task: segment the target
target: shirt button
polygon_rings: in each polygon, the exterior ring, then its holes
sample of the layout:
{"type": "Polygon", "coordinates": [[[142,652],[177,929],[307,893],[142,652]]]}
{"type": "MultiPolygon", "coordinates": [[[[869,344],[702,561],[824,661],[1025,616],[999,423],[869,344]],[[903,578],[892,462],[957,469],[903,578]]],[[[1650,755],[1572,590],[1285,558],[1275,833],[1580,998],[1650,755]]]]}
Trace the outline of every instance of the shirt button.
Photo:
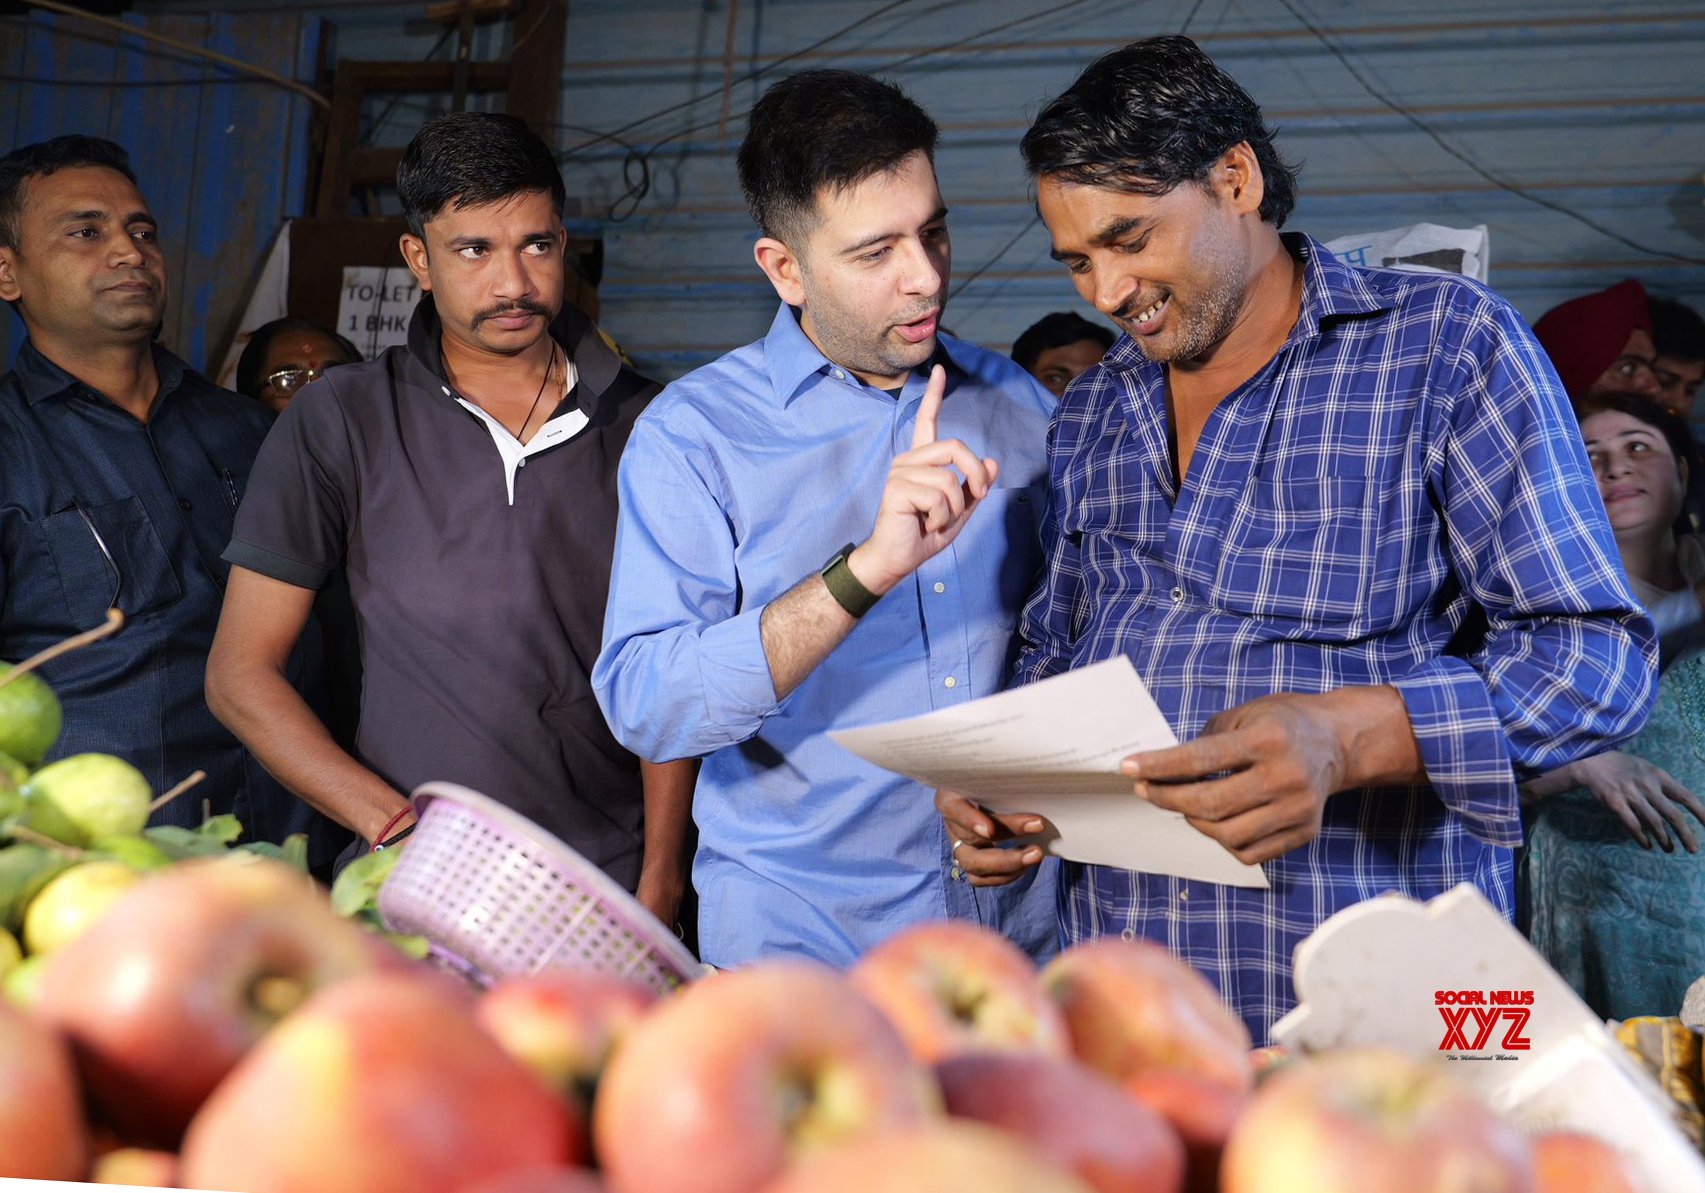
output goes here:
{"type": "Polygon", "coordinates": [[[1180,891],[1179,896],[1180,901],[1188,901],[1189,895],[1187,889],[1185,889],[1180,891]]]}
{"type": "Polygon", "coordinates": [[[525,458],[522,458],[517,461],[517,467],[525,467],[525,458]]]}
{"type": "Polygon", "coordinates": [[[832,373],[833,377],[838,380],[845,380],[845,373],[839,369],[835,369],[832,373]]]}
{"type": "Polygon", "coordinates": [[[1175,586],[1171,591],[1171,598],[1174,603],[1181,603],[1184,599],[1185,594],[1182,587],[1175,586]]]}
{"type": "Polygon", "coordinates": [[[943,582],[936,582],[933,586],[933,591],[938,594],[944,593],[946,587],[943,582]]]}
{"type": "Polygon", "coordinates": [[[955,688],[958,685],[955,677],[950,676],[945,678],[944,682],[944,686],[949,689],[955,688]]]}
{"type": "Polygon", "coordinates": [[[180,509],[186,512],[192,510],[192,503],[187,499],[180,499],[179,503],[180,509]]]}
{"type": "Polygon", "coordinates": [[[1128,927],[1120,932],[1121,938],[1126,941],[1134,941],[1137,935],[1134,929],[1128,927]]]}

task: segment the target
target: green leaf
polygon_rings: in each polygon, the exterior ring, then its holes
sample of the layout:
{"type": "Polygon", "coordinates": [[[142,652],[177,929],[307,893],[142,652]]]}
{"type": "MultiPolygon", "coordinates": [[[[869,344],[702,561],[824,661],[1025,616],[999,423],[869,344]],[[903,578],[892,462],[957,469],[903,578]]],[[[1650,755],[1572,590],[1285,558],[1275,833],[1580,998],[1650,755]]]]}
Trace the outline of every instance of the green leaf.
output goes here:
{"type": "Polygon", "coordinates": [[[180,861],[198,857],[221,856],[227,852],[227,845],[214,837],[206,836],[197,831],[175,826],[168,825],[146,828],[142,836],[156,845],[174,861],[180,861]]]}
{"type": "Polygon", "coordinates": [[[306,833],[296,833],[287,837],[282,845],[282,856],[284,861],[302,873],[308,873],[308,838],[306,833]]]}
{"type": "Polygon", "coordinates": [[[378,890],[394,868],[401,851],[401,845],[365,854],[353,860],[337,876],[332,886],[331,899],[334,911],[345,917],[353,917],[364,911],[376,908],[378,890]]]}
{"type": "Polygon", "coordinates": [[[243,835],[243,825],[234,815],[225,814],[210,817],[195,830],[197,834],[226,846],[234,845],[243,835]]]}

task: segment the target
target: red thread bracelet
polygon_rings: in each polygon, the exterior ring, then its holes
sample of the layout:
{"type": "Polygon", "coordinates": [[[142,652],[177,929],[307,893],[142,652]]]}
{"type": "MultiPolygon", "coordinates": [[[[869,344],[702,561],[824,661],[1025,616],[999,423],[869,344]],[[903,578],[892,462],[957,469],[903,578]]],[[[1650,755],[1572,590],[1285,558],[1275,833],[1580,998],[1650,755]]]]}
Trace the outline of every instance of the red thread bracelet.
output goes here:
{"type": "Polygon", "coordinates": [[[392,829],[406,816],[413,814],[412,805],[405,805],[405,807],[395,814],[384,826],[374,839],[370,848],[370,852],[377,852],[389,837],[392,829]]]}

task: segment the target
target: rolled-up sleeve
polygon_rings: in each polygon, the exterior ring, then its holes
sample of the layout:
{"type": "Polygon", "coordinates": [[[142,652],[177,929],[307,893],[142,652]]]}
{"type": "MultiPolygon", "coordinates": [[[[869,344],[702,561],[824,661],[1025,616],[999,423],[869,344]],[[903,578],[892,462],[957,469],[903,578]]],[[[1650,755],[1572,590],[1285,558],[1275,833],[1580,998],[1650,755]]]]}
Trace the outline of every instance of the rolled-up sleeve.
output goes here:
{"type": "Polygon", "coordinates": [[[763,606],[745,607],[736,566],[736,545],[713,464],[691,443],[671,433],[659,420],[642,416],[625,448],[619,471],[620,510],[602,649],[591,676],[597,699],[618,741],[641,757],[656,762],[703,755],[752,737],[779,705],[759,632],[763,606]]]}
{"type": "Polygon", "coordinates": [[[1438,795],[1482,839],[1496,845],[1518,845],[1521,837],[1516,781],[1611,748],[1640,730],[1656,696],[1657,647],[1652,625],[1629,590],[1576,425],[1553,371],[1519,318],[1502,305],[1487,307],[1466,336],[1441,362],[1449,393],[1439,412],[1447,421],[1434,471],[1434,492],[1442,507],[1452,568],[1485,616],[1484,634],[1460,656],[1431,659],[1392,681],[1405,700],[1428,777],[1438,795]]]}

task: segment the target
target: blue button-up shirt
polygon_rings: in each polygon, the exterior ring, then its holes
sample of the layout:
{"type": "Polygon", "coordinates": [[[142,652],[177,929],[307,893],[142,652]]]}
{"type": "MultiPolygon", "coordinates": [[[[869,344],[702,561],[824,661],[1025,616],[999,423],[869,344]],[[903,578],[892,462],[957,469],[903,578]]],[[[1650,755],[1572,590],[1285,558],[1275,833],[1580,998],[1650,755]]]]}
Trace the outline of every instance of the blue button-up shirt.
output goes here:
{"type": "Polygon", "coordinates": [[[1468,880],[1510,912],[1512,853],[1521,836],[1514,771],[1539,772],[1599,751],[1638,730],[1653,698],[1655,649],[1651,628],[1628,589],[1577,429],[1556,376],[1517,313],[1486,289],[1454,277],[1349,268],[1307,237],[1286,236],[1287,247],[1307,264],[1299,321],[1274,359],[1212,411],[1179,488],[1168,443],[1165,369],[1144,359],[1127,336],[1067,392],[1051,431],[1052,500],[1046,582],[1026,611],[1017,683],[1127,654],[1181,739],[1196,737],[1213,714],[1266,694],[1392,684],[1406,702],[1430,787],[1341,793],[1328,800],[1319,838],[1265,865],[1271,891],[1241,889],[1093,866],[1066,866],[1065,933],[1070,941],[1113,932],[1159,940],[1210,978],[1259,1039],[1294,1001],[1289,969],[1294,946],[1336,910],[1389,890],[1425,899],[1468,880]]]}
{"type": "Polygon", "coordinates": [[[619,468],[620,515],[603,650],[592,677],[599,700],[621,743],[650,760],[705,756],[693,809],[701,838],[694,866],[703,957],[721,967],[786,953],[843,965],[909,922],[955,915],[993,925],[1039,956],[1055,946],[1057,871],[1052,864],[1016,888],[974,889],[957,874],[930,790],[868,764],[837,747],[824,732],[927,712],[998,692],[1010,673],[1017,617],[1041,563],[1038,533],[1045,496],[1044,440],[1050,400],[1045,391],[1010,361],[948,337],[940,342],[949,377],[939,430],[1001,463],[999,482],[955,541],[879,602],[834,652],[785,699],[778,702],[758,630],[765,606],[817,570],[841,545],[868,536],[893,457],[909,449],[926,376],[914,371],[896,399],[828,362],[783,305],[767,336],[668,386],[636,423],[619,468]]]}
{"type": "MultiPolygon", "coordinates": [[[[209,711],[202,696],[205,665],[219,615],[228,566],[220,559],[252,464],[273,418],[260,403],[218,388],[160,347],[153,350],[160,392],[145,424],[25,344],[11,373],[0,379],[0,658],[16,662],[79,631],[98,626],[114,601],[128,619],[117,635],[48,662],[39,673],[55,690],[64,708],[64,729],[50,758],[89,751],[114,754],[136,765],[159,792],[202,768],[208,779],[155,814],[154,823],[200,824],[204,808],[237,815],[253,839],[280,841],[291,832],[310,832],[314,863],[329,863],[347,836],[276,783],[209,711]]],[[[309,634],[292,659],[291,678],[301,684],[307,662],[317,699],[322,679],[317,635],[309,634]]]]}

